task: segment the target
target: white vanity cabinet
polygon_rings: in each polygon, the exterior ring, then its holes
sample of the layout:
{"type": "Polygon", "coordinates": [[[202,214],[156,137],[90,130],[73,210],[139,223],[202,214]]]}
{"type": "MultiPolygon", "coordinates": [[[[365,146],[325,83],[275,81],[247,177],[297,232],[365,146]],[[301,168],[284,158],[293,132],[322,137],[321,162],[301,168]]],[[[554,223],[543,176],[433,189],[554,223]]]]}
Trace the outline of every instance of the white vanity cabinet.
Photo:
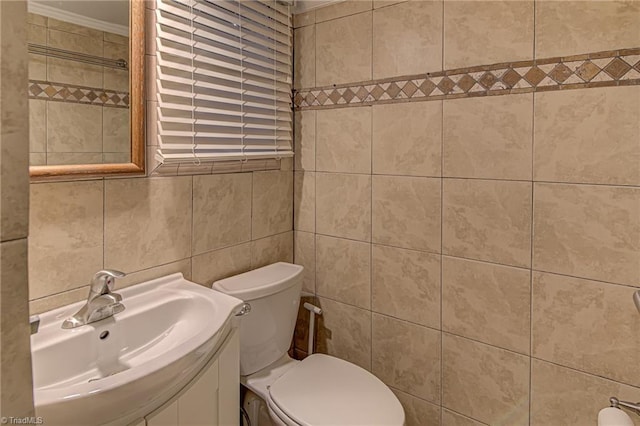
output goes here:
{"type": "Polygon", "coordinates": [[[135,426],[190,426],[236,426],[240,425],[239,414],[240,407],[239,396],[239,345],[238,330],[234,329],[230,334],[219,351],[198,376],[177,395],[165,404],[145,417],[145,421],[141,421],[135,426]]]}

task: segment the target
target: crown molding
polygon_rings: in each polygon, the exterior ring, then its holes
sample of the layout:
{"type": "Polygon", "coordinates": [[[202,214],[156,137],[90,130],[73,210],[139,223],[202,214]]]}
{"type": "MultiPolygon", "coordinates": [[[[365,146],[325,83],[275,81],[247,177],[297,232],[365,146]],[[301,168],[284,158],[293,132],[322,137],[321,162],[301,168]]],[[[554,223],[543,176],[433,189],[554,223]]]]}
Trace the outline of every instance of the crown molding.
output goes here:
{"type": "Polygon", "coordinates": [[[31,13],[37,14],[67,22],[86,27],[98,30],[121,35],[129,37],[129,27],[99,20],[63,10],[37,2],[29,1],[28,4],[28,11],[31,13]]]}
{"type": "Polygon", "coordinates": [[[295,14],[303,13],[312,10],[326,6],[330,4],[337,3],[345,1],[346,0],[295,0],[295,4],[292,11],[295,14]]]}

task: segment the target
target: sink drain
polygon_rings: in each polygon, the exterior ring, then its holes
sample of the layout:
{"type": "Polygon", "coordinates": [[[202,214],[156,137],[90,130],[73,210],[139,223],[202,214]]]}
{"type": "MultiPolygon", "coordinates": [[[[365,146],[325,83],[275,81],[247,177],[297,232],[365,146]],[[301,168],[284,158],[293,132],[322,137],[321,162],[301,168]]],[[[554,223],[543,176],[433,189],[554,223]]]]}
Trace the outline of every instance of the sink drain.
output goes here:
{"type": "Polygon", "coordinates": [[[102,340],[106,339],[109,335],[109,331],[103,331],[99,336],[100,339],[102,340]]]}

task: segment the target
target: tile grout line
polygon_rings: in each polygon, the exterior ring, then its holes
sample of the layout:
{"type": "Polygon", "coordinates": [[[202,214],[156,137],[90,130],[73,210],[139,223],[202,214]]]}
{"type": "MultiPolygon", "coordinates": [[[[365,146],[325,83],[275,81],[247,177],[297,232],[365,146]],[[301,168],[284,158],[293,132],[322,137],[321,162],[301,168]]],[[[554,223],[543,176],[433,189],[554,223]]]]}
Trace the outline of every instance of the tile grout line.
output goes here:
{"type": "MultiPolygon", "coordinates": [[[[532,360],[533,352],[533,276],[534,224],[534,198],[535,194],[534,189],[534,173],[535,161],[534,157],[535,147],[535,91],[532,94],[532,110],[531,115],[532,119],[531,136],[531,189],[530,244],[529,284],[529,365],[528,410],[528,422],[531,426],[533,385],[533,364],[532,360]]],[[[532,48],[534,61],[536,58],[536,0],[532,0],[533,12],[533,44],[532,48]]]]}
{"type": "MultiPolygon", "coordinates": [[[[369,173],[370,191],[369,208],[370,206],[369,243],[369,281],[370,301],[369,305],[370,317],[370,368],[373,373],[373,361],[374,357],[373,348],[374,344],[373,339],[373,256],[373,187],[373,141],[374,139],[373,134],[374,130],[373,121],[373,106],[369,107],[370,127],[370,138],[369,142],[370,168],[369,173]]],[[[371,46],[372,46],[370,58],[370,72],[371,78],[373,78],[374,66],[374,45],[375,41],[374,32],[374,10],[372,1],[371,8],[371,46]]]]}
{"type": "MultiPolygon", "coordinates": [[[[444,390],[444,350],[443,297],[444,290],[443,267],[443,226],[444,204],[444,176],[445,172],[444,167],[444,134],[445,128],[444,105],[444,101],[441,101],[441,150],[440,154],[441,158],[440,181],[440,260],[440,367],[440,424],[443,424],[444,390]]],[[[445,15],[446,1],[442,0],[442,13],[441,17],[442,21],[441,52],[441,67],[444,71],[445,63],[445,15]]]]}

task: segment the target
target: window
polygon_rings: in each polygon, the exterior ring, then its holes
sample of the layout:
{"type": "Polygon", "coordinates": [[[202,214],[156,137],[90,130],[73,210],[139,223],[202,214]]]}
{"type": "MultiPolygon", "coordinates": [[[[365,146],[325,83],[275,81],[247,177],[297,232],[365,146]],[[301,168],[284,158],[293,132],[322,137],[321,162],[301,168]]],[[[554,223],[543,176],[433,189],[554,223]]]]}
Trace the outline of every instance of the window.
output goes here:
{"type": "Polygon", "coordinates": [[[292,47],[291,13],[288,6],[272,0],[158,0],[156,13],[157,49],[158,144],[156,157],[162,164],[187,163],[201,164],[222,161],[283,158],[292,156],[292,111],[291,107],[292,47]]]}

